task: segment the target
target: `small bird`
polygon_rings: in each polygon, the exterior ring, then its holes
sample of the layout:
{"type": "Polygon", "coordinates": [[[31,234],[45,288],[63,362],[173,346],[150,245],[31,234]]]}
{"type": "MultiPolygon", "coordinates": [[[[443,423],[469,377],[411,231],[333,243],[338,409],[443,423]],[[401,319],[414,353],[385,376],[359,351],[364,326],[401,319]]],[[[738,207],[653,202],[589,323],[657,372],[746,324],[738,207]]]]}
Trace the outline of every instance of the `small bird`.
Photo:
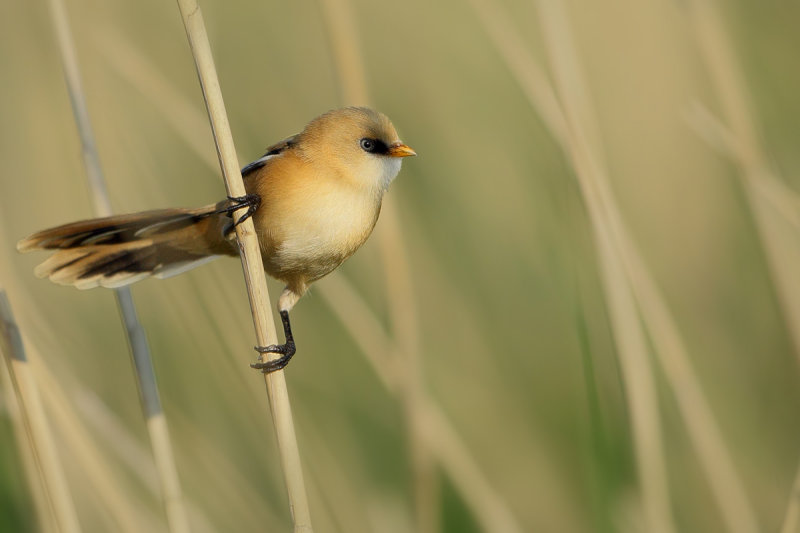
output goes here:
{"type": "Polygon", "coordinates": [[[312,283],[336,269],[366,241],[377,221],[384,193],[401,168],[402,158],[416,155],[415,151],[401,141],[389,118],[366,107],[348,107],[327,112],[308,123],[302,132],[267,148],[265,155],[241,169],[247,195],[229,198],[218,203],[194,209],[165,209],[80,221],[37,232],[16,245],[21,252],[43,249],[57,251],[35,269],[35,275],[82,289],[100,286],[117,288],[151,276],[164,278],[179,274],[221,255],[238,256],[234,227],[251,216],[259,239],[264,267],[270,276],[287,283],[277,302],[285,334],[285,344],[255,347],[261,353],[279,353],[279,359],[250,365],[267,373],[284,368],[296,351],[288,313],[312,283]],[[247,212],[234,222],[234,211],[247,207],[247,212]]]}

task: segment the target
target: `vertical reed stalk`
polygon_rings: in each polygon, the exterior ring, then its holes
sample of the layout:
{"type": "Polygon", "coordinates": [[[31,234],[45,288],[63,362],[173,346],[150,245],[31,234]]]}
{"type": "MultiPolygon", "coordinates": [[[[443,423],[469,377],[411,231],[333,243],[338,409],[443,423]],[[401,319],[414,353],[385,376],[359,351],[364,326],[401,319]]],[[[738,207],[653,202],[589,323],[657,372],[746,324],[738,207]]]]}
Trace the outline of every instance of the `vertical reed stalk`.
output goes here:
{"type": "MultiPolygon", "coordinates": [[[[130,289],[123,287],[114,290],[119,311],[125,328],[142,409],[145,419],[160,483],[169,528],[172,533],[186,533],[190,531],[188,517],[185,508],[171,441],[156,382],[150,351],[145,332],[138,318],[130,289]]],[[[111,216],[112,210],[101,166],[82,85],[76,49],[69,24],[68,17],[63,0],[49,0],[50,12],[59,47],[64,74],[77,127],[80,135],[84,164],[91,193],[95,215],[100,217],[111,216]]]]}
{"type": "Polygon", "coordinates": [[[34,461],[40,477],[48,505],[60,533],[77,533],[81,531],[71,494],[58,455],[58,447],[51,433],[42,403],[38,387],[25,353],[21,335],[15,322],[9,300],[5,291],[0,287],[0,354],[4,359],[16,398],[19,405],[22,419],[33,454],[34,461]]]}
{"type": "MultiPolygon", "coordinates": [[[[243,196],[246,192],[240,173],[240,169],[205,26],[200,8],[195,0],[177,0],[200,81],[228,194],[232,196],[243,196]]],[[[291,511],[294,522],[294,533],[312,533],[311,520],[300,459],[284,373],[278,371],[264,375],[271,408],[291,511]]],[[[258,241],[251,218],[242,223],[236,226],[237,235],[258,345],[278,344],[258,241]]]]}

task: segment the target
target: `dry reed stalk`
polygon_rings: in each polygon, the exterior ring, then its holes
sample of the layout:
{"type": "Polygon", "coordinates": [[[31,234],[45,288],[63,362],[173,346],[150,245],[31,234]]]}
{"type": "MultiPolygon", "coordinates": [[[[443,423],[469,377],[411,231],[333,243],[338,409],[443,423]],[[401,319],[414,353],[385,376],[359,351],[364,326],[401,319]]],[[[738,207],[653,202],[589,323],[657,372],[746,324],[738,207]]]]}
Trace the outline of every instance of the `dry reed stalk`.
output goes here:
{"type": "MultiPolygon", "coordinates": [[[[380,223],[376,231],[380,245],[392,328],[402,362],[398,362],[395,369],[401,371],[403,388],[399,397],[403,404],[408,428],[410,453],[413,473],[417,532],[432,533],[439,530],[439,493],[435,462],[425,443],[423,421],[420,408],[424,400],[424,382],[420,359],[419,322],[413,298],[413,283],[395,201],[390,195],[384,201],[380,223]]],[[[364,65],[358,40],[358,27],[351,2],[347,0],[321,0],[325,22],[330,36],[342,100],[347,105],[364,105],[370,101],[364,65]]]]}
{"type": "Polygon", "coordinates": [[[47,502],[47,506],[52,514],[58,531],[62,533],[79,533],[81,529],[68,484],[58,456],[58,445],[55,441],[51,432],[42,402],[39,389],[24,349],[22,338],[14,319],[11,307],[5,290],[0,287],[0,354],[5,362],[22,419],[47,502]]]}
{"type": "MultiPolygon", "coordinates": [[[[228,194],[232,196],[243,196],[246,192],[240,173],[240,169],[205,26],[200,8],[195,0],[177,0],[200,81],[228,194]]],[[[312,533],[311,518],[304,483],[301,464],[284,374],[281,370],[264,375],[273,421],[275,427],[295,533],[312,533]]],[[[278,344],[259,246],[252,219],[236,226],[236,230],[258,345],[278,344]]]]}
{"type": "MultiPolygon", "coordinates": [[[[333,273],[317,286],[317,290],[326,299],[339,320],[343,323],[380,380],[392,394],[399,396],[404,371],[397,366],[404,364],[404,360],[398,357],[383,357],[379,354],[396,354],[398,349],[383,330],[381,323],[345,278],[337,273],[333,273]]],[[[446,447],[438,446],[433,450],[438,462],[447,466],[446,471],[467,503],[476,505],[470,508],[485,531],[495,531],[493,516],[505,517],[500,521],[511,525],[505,530],[509,533],[521,533],[523,529],[502,497],[493,489],[473,458],[468,454],[461,454],[462,461],[447,460],[437,454],[451,451],[446,447]],[[462,485],[459,481],[468,479],[476,485],[462,485]],[[456,470],[463,466],[469,474],[460,473],[456,470]],[[481,496],[486,494],[492,495],[481,500],[481,496]]],[[[136,62],[137,68],[124,72],[124,77],[144,94],[155,96],[152,84],[158,87],[169,87],[168,81],[131,46],[118,48],[142,60],[136,62]]],[[[188,125],[197,121],[182,122],[175,114],[172,107],[154,97],[152,103],[187,143],[190,148],[200,147],[199,131],[188,125]]],[[[452,436],[460,450],[468,450],[449,420],[442,415],[444,425],[443,431],[452,436]]],[[[434,400],[426,397],[426,403],[417,407],[422,411],[429,405],[442,412],[434,400]]],[[[122,62],[111,52],[108,57],[110,65],[118,69],[122,62]]],[[[208,161],[201,152],[196,152],[202,161],[208,161]]],[[[179,94],[170,87],[169,94],[179,94]]],[[[101,34],[99,42],[106,42],[101,34]]],[[[228,298],[227,294],[222,293],[221,298],[228,298]]]]}
{"type": "MultiPolygon", "coordinates": [[[[130,289],[123,287],[114,290],[119,311],[125,328],[142,408],[161,487],[163,501],[170,531],[174,533],[188,533],[190,529],[165,415],[161,403],[146,334],[138,318],[130,289]]],[[[81,139],[83,159],[96,216],[104,217],[112,215],[111,205],[96,146],[84,92],[82,86],[76,48],[72,36],[64,0],[52,0],[49,2],[52,21],[59,47],[62,65],[76,123],[81,139]]]]}
{"type": "MultiPolygon", "coordinates": [[[[687,351],[673,318],[661,294],[626,229],[610,188],[606,174],[582,128],[581,109],[586,109],[566,87],[560,89],[565,108],[563,112],[553,90],[537,63],[525,49],[508,19],[496,9],[489,9],[481,0],[471,0],[495,44],[515,77],[572,162],[593,226],[602,226],[614,245],[613,253],[618,255],[656,350],[656,355],[673,393],[718,507],[729,530],[738,533],[753,533],[759,531],[754,513],[715,419],[692,367],[687,351]]],[[[562,87],[567,81],[563,78],[558,82],[562,87]]]]}

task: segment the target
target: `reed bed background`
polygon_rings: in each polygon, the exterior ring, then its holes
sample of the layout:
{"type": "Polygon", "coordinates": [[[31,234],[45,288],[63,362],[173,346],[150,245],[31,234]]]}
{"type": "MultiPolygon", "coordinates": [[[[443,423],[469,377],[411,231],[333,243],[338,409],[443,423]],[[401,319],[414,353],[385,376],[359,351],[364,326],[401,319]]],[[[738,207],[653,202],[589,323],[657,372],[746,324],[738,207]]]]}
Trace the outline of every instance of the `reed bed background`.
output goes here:
{"type": "MultiPolygon", "coordinates": [[[[799,532],[796,480],[800,455],[800,285],[800,156],[800,71],[794,66],[800,38],[795,29],[800,7],[783,2],[561,2],[360,2],[201,3],[240,160],[257,158],[265,146],[299,130],[309,118],[360,98],[388,114],[419,157],[406,161],[375,235],[341,270],[318,284],[292,314],[299,351],[286,373],[315,530],[349,532],[631,532],[799,532]]],[[[112,292],[82,292],[35,279],[31,269],[44,255],[17,255],[15,241],[40,228],[91,216],[92,202],[45,3],[4,2],[0,8],[0,133],[0,284],[8,293],[83,531],[167,531],[155,470],[112,292]]],[[[289,530],[291,522],[262,378],[249,368],[254,340],[240,265],[222,259],[176,278],[138,283],[132,292],[149,339],[192,532],[289,530]]],[[[67,3],[89,108],[114,212],[209,204],[225,195],[193,64],[177,8],[170,2],[111,3],[79,0],[67,3]]],[[[48,523],[20,433],[18,406],[4,377],[0,440],[0,531],[29,531],[48,523]]]]}

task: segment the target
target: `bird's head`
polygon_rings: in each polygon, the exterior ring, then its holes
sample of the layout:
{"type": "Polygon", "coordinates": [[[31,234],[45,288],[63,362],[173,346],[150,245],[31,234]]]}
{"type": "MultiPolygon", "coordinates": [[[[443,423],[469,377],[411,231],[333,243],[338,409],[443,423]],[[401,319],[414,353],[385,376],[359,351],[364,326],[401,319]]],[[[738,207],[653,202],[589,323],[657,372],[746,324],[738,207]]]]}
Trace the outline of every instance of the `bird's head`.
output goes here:
{"type": "Polygon", "coordinates": [[[383,114],[364,107],[348,107],[327,112],[311,121],[299,136],[297,143],[306,158],[310,161],[337,169],[342,176],[360,186],[385,190],[400,171],[402,158],[416,155],[415,151],[401,141],[391,121],[383,114]]]}

